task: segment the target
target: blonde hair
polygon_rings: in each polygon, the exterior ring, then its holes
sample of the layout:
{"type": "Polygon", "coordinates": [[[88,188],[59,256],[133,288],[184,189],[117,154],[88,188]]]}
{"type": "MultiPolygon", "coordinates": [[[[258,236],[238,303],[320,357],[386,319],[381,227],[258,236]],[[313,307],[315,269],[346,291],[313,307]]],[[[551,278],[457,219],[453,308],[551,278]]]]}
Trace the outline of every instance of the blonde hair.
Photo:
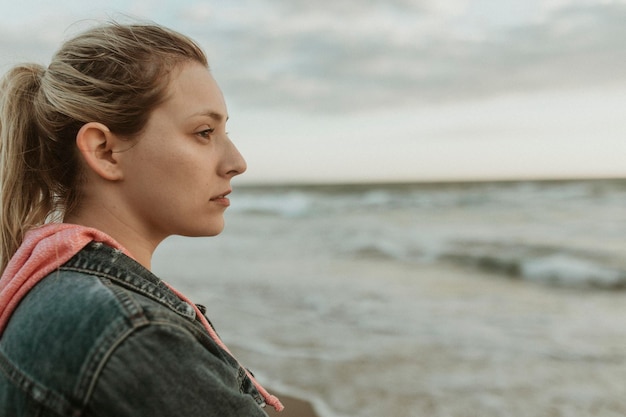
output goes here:
{"type": "Polygon", "coordinates": [[[75,142],[76,136],[83,124],[94,121],[104,124],[114,133],[131,138],[143,129],[152,110],[165,99],[171,71],[183,62],[194,61],[208,67],[206,56],[192,40],[176,32],[154,24],[136,24],[126,25],[111,23],[95,27],[65,42],[52,59],[48,68],[35,64],[18,65],[5,74],[0,85],[0,271],[4,269],[8,261],[20,245],[27,230],[43,224],[51,218],[75,209],[80,201],[81,166],[75,142]]]}

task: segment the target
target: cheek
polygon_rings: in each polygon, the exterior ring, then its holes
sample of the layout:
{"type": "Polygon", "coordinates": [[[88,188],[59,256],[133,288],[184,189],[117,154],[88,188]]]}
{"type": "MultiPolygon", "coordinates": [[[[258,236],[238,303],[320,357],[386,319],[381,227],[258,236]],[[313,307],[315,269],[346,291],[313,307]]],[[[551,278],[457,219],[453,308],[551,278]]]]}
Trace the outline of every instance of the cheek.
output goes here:
{"type": "Polygon", "coordinates": [[[189,201],[199,199],[206,200],[213,196],[209,194],[214,192],[215,170],[216,162],[209,148],[199,146],[186,138],[173,135],[174,136],[144,137],[143,147],[136,147],[136,159],[131,162],[131,176],[142,179],[143,186],[160,189],[160,193],[168,194],[173,198],[189,201]]]}
{"type": "Polygon", "coordinates": [[[200,166],[189,163],[176,162],[169,171],[164,171],[161,173],[162,177],[161,183],[163,188],[167,188],[167,192],[173,197],[175,196],[182,202],[197,202],[204,203],[208,201],[212,196],[215,186],[212,182],[212,178],[207,171],[203,170],[200,166]]]}

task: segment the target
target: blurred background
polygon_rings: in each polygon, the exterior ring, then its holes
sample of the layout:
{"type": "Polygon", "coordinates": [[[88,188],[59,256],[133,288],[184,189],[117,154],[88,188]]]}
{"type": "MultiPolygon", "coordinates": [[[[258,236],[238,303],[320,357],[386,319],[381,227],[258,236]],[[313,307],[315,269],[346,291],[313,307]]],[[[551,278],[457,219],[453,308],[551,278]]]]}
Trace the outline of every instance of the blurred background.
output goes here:
{"type": "Polygon", "coordinates": [[[45,64],[63,40],[97,22],[151,20],[192,36],[207,52],[213,74],[223,89],[230,112],[229,133],[248,161],[249,171],[236,181],[224,234],[212,239],[171,238],[160,247],[154,262],[155,272],[208,306],[209,314],[224,339],[260,378],[283,393],[309,400],[320,416],[626,416],[625,256],[626,150],[626,1],[622,0],[337,0],[326,2],[291,0],[190,0],[28,1],[0,1],[0,74],[22,60],[45,64]]]}

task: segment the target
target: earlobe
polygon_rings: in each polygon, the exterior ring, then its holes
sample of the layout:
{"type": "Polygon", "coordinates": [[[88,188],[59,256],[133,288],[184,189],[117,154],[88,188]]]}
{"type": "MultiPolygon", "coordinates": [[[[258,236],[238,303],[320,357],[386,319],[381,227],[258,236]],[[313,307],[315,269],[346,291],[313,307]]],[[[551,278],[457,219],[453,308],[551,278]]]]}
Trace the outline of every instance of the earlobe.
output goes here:
{"type": "Polygon", "coordinates": [[[109,130],[104,124],[96,122],[89,122],[82,126],[76,137],[76,144],[84,160],[89,168],[102,178],[111,181],[121,180],[123,177],[121,168],[115,152],[119,143],[120,139],[109,130]]]}

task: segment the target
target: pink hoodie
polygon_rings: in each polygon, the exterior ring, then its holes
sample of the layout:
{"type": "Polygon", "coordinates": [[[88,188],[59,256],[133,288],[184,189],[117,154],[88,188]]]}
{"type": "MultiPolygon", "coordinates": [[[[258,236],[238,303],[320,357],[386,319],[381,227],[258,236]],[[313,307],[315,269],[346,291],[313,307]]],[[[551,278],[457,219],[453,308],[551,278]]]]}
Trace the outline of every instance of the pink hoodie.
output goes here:
{"type": "MultiPolygon", "coordinates": [[[[42,226],[27,232],[23,242],[5,269],[0,280],[0,336],[1,336],[12,314],[20,302],[30,290],[41,280],[70,259],[91,241],[101,242],[121,251],[128,256],[132,258],[131,254],[117,242],[109,236],[98,230],[76,225],[60,223],[54,223],[42,226]]],[[[181,299],[196,309],[196,313],[209,334],[220,347],[232,355],[229,350],[218,336],[204,315],[198,309],[195,304],[168,284],[171,290],[181,299]]],[[[269,394],[247,370],[249,377],[266,402],[278,411],[285,409],[278,398],[269,394]]]]}

